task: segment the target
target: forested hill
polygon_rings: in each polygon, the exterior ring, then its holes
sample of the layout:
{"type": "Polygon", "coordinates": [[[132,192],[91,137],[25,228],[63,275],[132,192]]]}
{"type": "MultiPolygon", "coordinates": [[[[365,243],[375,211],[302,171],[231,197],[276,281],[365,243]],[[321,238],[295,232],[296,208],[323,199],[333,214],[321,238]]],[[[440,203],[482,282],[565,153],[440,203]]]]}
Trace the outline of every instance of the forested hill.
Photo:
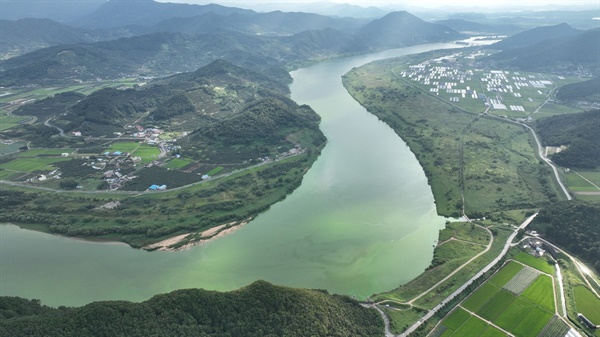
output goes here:
{"type": "Polygon", "coordinates": [[[425,43],[442,42],[460,38],[462,35],[449,27],[443,25],[426,22],[415,16],[405,11],[399,11],[390,13],[380,19],[374,20],[359,29],[356,34],[356,38],[359,43],[365,44],[374,49],[384,48],[396,48],[425,43]]]}
{"type": "Polygon", "coordinates": [[[134,303],[122,301],[97,302],[78,308],[64,308],[54,309],[43,306],[38,302],[12,297],[0,297],[0,335],[16,337],[23,336],[33,337],[38,336],[177,336],[257,336],[341,336],[383,336],[383,321],[376,311],[361,307],[358,302],[343,296],[330,295],[323,291],[296,289],[272,285],[263,281],[258,281],[242,289],[225,293],[194,289],[174,291],[168,294],[158,295],[143,303],[134,303]]]}
{"type": "Polygon", "coordinates": [[[530,227],[539,231],[543,236],[553,243],[580,257],[588,262],[598,271],[600,270],[600,232],[597,227],[600,222],[600,203],[577,201],[564,201],[542,209],[530,227]]]}
{"type": "Polygon", "coordinates": [[[535,127],[541,138],[543,145],[548,146],[559,146],[566,145],[568,148],[556,154],[551,157],[554,162],[564,167],[585,168],[595,168],[600,166],[600,149],[598,145],[600,141],[600,110],[594,110],[582,113],[561,115],[541,119],[536,122],[535,127]]]}
{"type": "Polygon", "coordinates": [[[574,28],[565,23],[553,26],[546,26],[534,28],[517,34],[491,45],[490,48],[494,49],[503,50],[511,49],[530,46],[546,40],[568,37],[572,37],[584,32],[574,28]]]}
{"type": "Polygon", "coordinates": [[[487,60],[493,62],[495,67],[501,67],[533,71],[556,73],[569,73],[578,74],[582,72],[594,75],[600,74],[600,64],[597,57],[600,53],[600,28],[586,31],[575,36],[565,37],[554,39],[548,39],[525,47],[508,49],[487,58],[487,60]]]}
{"type": "Polygon", "coordinates": [[[581,100],[600,101],[600,76],[586,81],[569,84],[561,87],[556,96],[559,99],[565,101],[581,100]]]}

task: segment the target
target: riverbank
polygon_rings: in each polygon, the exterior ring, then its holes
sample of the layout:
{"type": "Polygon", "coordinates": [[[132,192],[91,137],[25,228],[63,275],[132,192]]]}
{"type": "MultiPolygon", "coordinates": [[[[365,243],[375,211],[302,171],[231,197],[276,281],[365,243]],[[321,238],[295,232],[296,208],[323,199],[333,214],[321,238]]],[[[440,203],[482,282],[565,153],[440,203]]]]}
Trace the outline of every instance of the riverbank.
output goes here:
{"type": "Polygon", "coordinates": [[[159,250],[160,251],[178,251],[187,249],[216,239],[232,233],[238,230],[250,222],[253,218],[249,218],[243,221],[236,221],[214,227],[211,228],[202,232],[195,232],[179,235],[142,247],[142,249],[149,251],[159,250]]]}

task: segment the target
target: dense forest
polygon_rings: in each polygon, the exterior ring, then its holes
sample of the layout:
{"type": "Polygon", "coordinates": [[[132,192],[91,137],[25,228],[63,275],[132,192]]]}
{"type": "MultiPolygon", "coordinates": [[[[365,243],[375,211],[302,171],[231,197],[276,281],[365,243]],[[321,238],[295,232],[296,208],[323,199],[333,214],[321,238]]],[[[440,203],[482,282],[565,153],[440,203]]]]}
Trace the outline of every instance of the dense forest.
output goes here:
{"type": "Polygon", "coordinates": [[[560,88],[556,95],[558,99],[565,101],[588,99],[596,99],[600,98],[600,76],[592,79],[582,82],[575,83],[566,85],[560,88]]]}
{"type": "Polygon", "coordinates": [[[592,265],[596,270],[600,270],[600,231],[598,231],[598,224],[600,221],[600,204],[596,203],[579,201],[564,201],[545,208],[539,213],[530,229],[536,229],[546,238],[553,243],[582,258],[592,265]]]}
{"type": "Polygon", "coordinates": [[[79,308],[51,308],[41,305],[39,301],[10,297],[0,297],[0,336],[6,336],[171,336],[345,336],[381,336],[383,332],[383,323],[377,311],[361,307],[358,302],[347,297],[328,294],[324,291],[296,289],[272,285],[264,281],[258,281],[242,289],[225,293],[196,289],[180,290],[167,294],[158,295],[142,303],[119,301],[95,302],[79,308]]]}
{"type": "Polygon", "coordinates": [[[600,126],[600,110],[595,110],[582,113],[574,114],[560,115],[542,119],[536,122],[535,127],[541,137],[543,145],[548,146],[559,146],[566,145],[568,148],[554,155],[550,158],[558,164],[564,167],[586,168],[588,169],[600,166],[600,149],[598,146],[600,126]]]}

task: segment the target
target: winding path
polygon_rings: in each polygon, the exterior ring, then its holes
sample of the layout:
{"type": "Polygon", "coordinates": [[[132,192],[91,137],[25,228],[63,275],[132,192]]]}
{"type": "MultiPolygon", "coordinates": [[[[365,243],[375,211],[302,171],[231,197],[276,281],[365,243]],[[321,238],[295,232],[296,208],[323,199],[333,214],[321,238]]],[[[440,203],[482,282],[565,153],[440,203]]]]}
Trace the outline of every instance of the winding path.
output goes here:
{"type": "Polygon", "coordinates": [[[461,293],[472,283],[488,271],[501,260],[508,251],[511,246],[511,244],[520,229],[523,229],[529,225],[538,214],[537,212],[524,221],[519,227],[517,227],[507,240],[501,252],[497,257],[465,283],[435,307],[427,312],[427,314],[414,324],[398,336],[405,337],[409,335],[417,329],[427,320],[436,314],[443,306],[461,293]]]}

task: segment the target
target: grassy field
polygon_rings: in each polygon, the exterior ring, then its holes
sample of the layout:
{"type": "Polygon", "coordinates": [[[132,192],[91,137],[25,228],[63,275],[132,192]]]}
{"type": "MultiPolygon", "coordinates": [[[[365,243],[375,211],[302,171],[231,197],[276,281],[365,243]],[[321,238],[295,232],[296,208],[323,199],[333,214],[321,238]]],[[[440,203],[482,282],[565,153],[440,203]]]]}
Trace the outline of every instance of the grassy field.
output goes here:
{"type": "Polygon", "coordinates": [[[483,306],[475,312],[480,316],[491,321],[492,321],[510,305],[516,298],[516,296],[504,290],[500,290],[483,306]]]}
{"type": "Polygon", "coordinates": [[[17,158],[4,164],[0,164],[0,168],[8,170],[23,172],[48,171],[53,170],[52,164],[61,161],[66,161],[71,160],[71,158],[55,157],[35,157],[33,158],[17,158]]]}
{"type": "Polygon", "coordinates": [[[565,175],[566,177],[566,182],[570,191],[577,192],[585,192],[600,191],[597,187],[593,185],[580,176],[572,172],[565,175]]]}
{"type": "Polygon", "coordinates": [[[111,144],[109,148],[105,149],[103,152],[111,152],[119,151],[123,153],[131,153],[135,150],[142,145],[142,144],[138,142],[128,141],[118,141],[120,142],[115,142],[111,144]]]}
{"type": "Polygon", "coordinates": [[[67,153],[70,155],[76,150],[74,149],[61,149],[45,148],[43,149],[32,149],[22,152],[19,153],[15,156],[20,157],[28,157],[49,156],[59,156],[63,153],[67,153]]]}
{"type": "Polygon", "coordinates": [[[486,282],[475,292],[466,300],[462,304],[465,308],[473,312],[477,312],[479,310],[491,300],[496,294],[500,292],[501,288],[495,285],[490,282],[486,282]]]}
{"type": "MultiPolygon", "coordinates": [[[[466,330],[465,323],[475,317],[467,318],[471,311],[516,336],[523,337],[536,336],[548,325],[547,331],[564,329],[564,325],[551,321],[555,311],[552,279],[548,276],[541,275],[533,282],[518,296],[502,289],[491,281],[506,285],[523,270],[523,266],[516,262],[511,261],[460,304],[468,311],[463,310],[459,307],[442,321],[443,331],[440,335],[457,336],[461,333],[465,336],[479,335],[482,331],[481,327],[473,325],[473,330],[466,330]]],[[[433,332],[433,336],[440,334],[440,330],[433,332]]],[[[497,332],[488,331],[492,335],[497,335],[497,332]]]]}
{"type": "Polygon", "coordinates": [[[518,272],[524,268],[524,266],[520,264],[513,261],[511,261],[506,265],[497,273],[491,278],[489,282],[499,287],[504,287],[518,272]]]}
{"type": "Polygon", "coordinates": [[[600,324],[600,300],[587,288],[583,286],[579,286],[574,288],[574,294],[576,306],[577,310],[597,325],[600,324]]]}
{"type": "Polygon", "coordinates": [[[541,258],[536,258],[531,255],[524,252],[522,252],[514,257],[515,260],[530,266],[543,272],[552,275],[554,274],[554,269],[553,265],[549,263],[545,257],[541,258]]]}
{"type": "Polygon", "coordinates": [[[552,278],[546,275],[540,275],[521,295],[521,297],[525,298],[534,303],[537,303],[541,308],[546,310],[550,312],[555,312],[555,305],[554,296],[549,296],[547,295],[553,292],[553,287],[552,278]]]}
{"type": "Polygon", "coordinates": [[[415,88],[413,84],[397,77],[390,70],[403,63],[401,59],[378,61],[353,70],[344,76],[344,83],[349,92],[371,112],[389,125],[406,141],[418,158],[428,177],[436,202],[438,213],[450,216],[459,215],[462,209],[461,190],[465,199],[465,212],[472,218],[478,218],[494,211],[534,207],[559,197],[547,169],[536,156],[530,133],[520,126],[493,119],[485,118],[458,110],[444,100],[415,88]]]}
{"type": "Polygon", "coordinates": [[[595,194],[600,192],[599,185],[600,187],[600,171],[594,170],[589,170],[587,171],[583,170],[575,172],[572,171],[565,174],[566,180],[568,187],[575,195],[577,199],[600,202],[600,194],[595,194]],[[583,192],[578,194],[577,192],[583,192]],[[588,194],[584,194],[587,192],[588,194]]]}
{"type": "Polygon", "coordinates": [[[11,128],[17,125],[22,121],[27,119],[27,117],[15,116],[0,116],[0,131],[3,131],[11,128]]]}
{"type": "Polygon", "coordinates": [[[163,165],[163,167],[167,168],[176,169],[181,169],[193,163],[193,161],[185,159],[177,158],[175,158],[170,160],[163,165]]]}
{"type": "Polygon", "coordinates": [[[144,163],[148,163],[153,161],[157,159],[160,153],[160,150],[155,146],[145,145],[141,145],[131,154],[134,156],[138,156],[142,158],[142,162],[144,163]]]}
{"type": "Polygon", "coordinates": [[[216,175],[217,174],[223,170],[225,168],[221,166],[219,166],[210,171],[206,173],[207,175],[212,176],[216,175]]]}

